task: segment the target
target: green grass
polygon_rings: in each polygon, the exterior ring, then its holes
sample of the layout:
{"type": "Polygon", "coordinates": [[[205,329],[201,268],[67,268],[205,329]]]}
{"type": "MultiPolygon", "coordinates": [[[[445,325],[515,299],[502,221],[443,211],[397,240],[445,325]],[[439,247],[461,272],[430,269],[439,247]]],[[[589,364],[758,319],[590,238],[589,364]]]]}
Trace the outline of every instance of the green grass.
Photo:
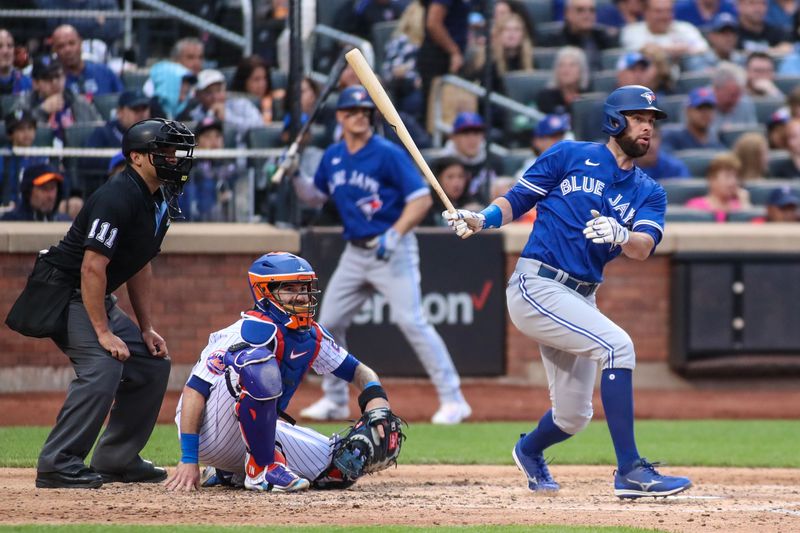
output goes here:
{"type": "Polygon", "coordinates": [[[425,527],[397,526],[306,526],[287,527],[225,526],[209,526],[187,525],[180,526],[140,525],[103,525],[81,524],[79,525],[34,525],[0,526],[0,533],[10,532],[29,533],[99,533],[103,532],[120,533],[271,533],[289,532],[296,533],[312,532],[316,533],[333,531],[340,532],[358,532],[403,533],[409,531],[420,533],[432,531],[439,532],[521,533],[525,532],[544,533],[631,533],[662,531],[660,530],[623,527],[557,526],[495,526],[483,525],[479,526],[425,527]]]}
{"type": "MultiPolygon", "coordinates": [[[[800,421],[741,421],[719,420],[684,421],[646,421],[637,422],[636,430],[639,451],[651,460],[658,460],[675,465],[696,466],[781,467],[800,468],[800,455],[796,451],[800,436],[800,421]]],[[[533,424],[521,423],[494,423],[472,423],[446,427],[420,423],[407,428],[408,437],[401,458],[402,464],[512,464],[510,452],[520,433],[530,430],[533,424]]],[[[548,449],[546,455],[557,464],[584,464],[613,465],[615,461],[611,442],[604,421],[592,422],[587,429],[572,439],[548,449]]],[[[32,467],[50,428],[43,427],[1,427],[0,432],[0,467],[32,467]]],[[[180,457],[175,425],[159,425],[142,455],[160,465],[175,465],[180,457]]],[[[343,424],[326,424],[312,426],[327,435],[343,428],[343,424]]]]}

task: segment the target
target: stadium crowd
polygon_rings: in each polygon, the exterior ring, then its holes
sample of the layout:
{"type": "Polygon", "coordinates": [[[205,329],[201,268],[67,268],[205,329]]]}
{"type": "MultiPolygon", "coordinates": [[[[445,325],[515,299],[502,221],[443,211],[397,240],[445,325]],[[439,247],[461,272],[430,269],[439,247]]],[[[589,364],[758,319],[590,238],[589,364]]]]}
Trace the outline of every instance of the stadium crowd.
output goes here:
{"type": "MultiPolygon", "coordinates": [[[[788,0],[496,0],[488,24],[484,5],[446,0],[341,0],[317,5],[339,29],[372,41],[378,61],[376,68],[418,144],[457,207],[486,203],[509,188],[542,151],[562,139],[603,140],[600,126],[605,95],[620,85],[639,84],[653,88],[669,117],[653,136],[651,151],[637,163],[666,189],[669,201],[668,221],[746,222],[798,221],[800,180],[800,2],[788,0]],[[494,105],[487,125],[482,102],[438,81],[448,72],[479,84],[489,81],[495,91],[543,113],[537,122],[494,105]],[[452,126],[443,145],[434,146],[434,100],[452,126]]],[[[138,66],[121,49],[121,25],[84,19],[48,20],[43,35],[35,39],[11,23],[0,29],[0,207],[4,220],[60,220],[73,218],[85,199],[124,163],[124,157],[39,157],[16,155],[15,148],[38,146],[119,149],[125,129],[150,115],[183,120],[197,135],[198,148],[282,148],[290,144],[286,63],[278,40],[286,19],[285,2],[255,1],[261,31],[256,53],[246,58],[223,52],[207,34],[183,29],[168,54],[150,56],[138,66]]],[[[289,187],[276,188],[269,178],[281,162],[278,158],[201,159],[197,158],[181,202],[186,221],[277,221],[291,204],[293,224],[338,224],[335,209],[304,206],[289,187]]],[[[295,175],[313,176],[325,148],[341,137],[332,110],[324,110],[303,141],[304,150],[291,167],[295,175]]],[[[325,72],[339,51],[334,45],[311,41],[313,69],[325,72]]],[[[313,109],[321,89],[311,76],[304,78],[299,96],[304,122],[313,109]]],[[[114,0],[77,2],[87,9],[114,9],[114,0]]],[[[349,67],[339,79],[338,91],[359,82],[349,67]]],[[[424,224],[441,225],[441,205],[434,205],[424,224]]],[[[64,2],[39,0],[35,8],[59,8],[64,2]]],[[[392,140],[392,131],[377,119],[374,126],[392,140]]],[[[203,1],[198,12],[206,12],[215,2],[203,1]]]]}

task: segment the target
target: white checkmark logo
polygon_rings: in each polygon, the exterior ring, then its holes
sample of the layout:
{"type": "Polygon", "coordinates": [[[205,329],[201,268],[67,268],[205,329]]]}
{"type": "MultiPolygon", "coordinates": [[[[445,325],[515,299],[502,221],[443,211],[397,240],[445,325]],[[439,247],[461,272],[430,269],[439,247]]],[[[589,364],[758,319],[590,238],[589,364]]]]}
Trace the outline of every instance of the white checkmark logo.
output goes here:
{"type": "Polygon", "coordinates": [[[596,163],[591,161],[590,159],[586,159],[585,162],[586,165],[591,166],[599,166],[600,164],[601,163],[596,163]]]}

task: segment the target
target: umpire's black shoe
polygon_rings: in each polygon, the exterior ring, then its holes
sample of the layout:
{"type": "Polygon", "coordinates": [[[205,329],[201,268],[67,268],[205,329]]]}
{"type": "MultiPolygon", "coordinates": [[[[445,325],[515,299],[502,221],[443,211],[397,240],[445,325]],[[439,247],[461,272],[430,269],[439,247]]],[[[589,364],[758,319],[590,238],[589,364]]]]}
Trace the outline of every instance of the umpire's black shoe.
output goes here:
{"type": "Polygon", "coordinates": [[[143,460],[137,465],[122,472],[117,473],[111,472],[99,472],[103,482],[108,483],[120,482],[125,483],[157,483],[167,479],[167,471],[163,468],[154,466],[150,461],[143,460]]]}
{"type": "Polygon", "coordinates": [[[86,489],[93,488],[100,488],[103,484],[103,478],[91,468],[85,467],[74,473],[62,472],[37,472],[35,484],[36,488],[82,488],[86,489]]]}

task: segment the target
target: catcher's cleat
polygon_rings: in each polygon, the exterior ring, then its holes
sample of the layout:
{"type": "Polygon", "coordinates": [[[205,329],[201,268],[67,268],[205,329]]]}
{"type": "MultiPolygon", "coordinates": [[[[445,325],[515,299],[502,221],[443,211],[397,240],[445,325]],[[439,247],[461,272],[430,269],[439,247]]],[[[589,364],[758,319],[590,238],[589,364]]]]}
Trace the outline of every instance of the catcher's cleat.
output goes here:
{"type": "Polygon", "coordinates": [[[528,488],[532,491],[549,491],[553,492],[560,490],[560,485],[553,479],[543,455],[539,454],[532,456],[525,455],[521,449],[521,445],[524,434],[512,450],[512,455],[517,466],[527,476],[528,488]]]}
{"type": "Polygon", "coordinates": [[[342,420],[348,419],[350,416],[349,406],[337,404],[323,396],[320,400],[300,411],[300,416],[304,418],[319,421],[342,420]]]}
{"type": "Polygon", "coordinates": [[[291,492],[296,492],[306,490],[310,487],[309,481],[300,477],[283,465],[277,462],[264,469],[254,477],[246,476],[244,485],[246,489],[258,491],[291,492]]]}
{"type": "Polygon", "coordinates": [[[693,486],[690,480],[684,477],[666,476],[659,474],[655,468],[657,464],[649,463],[644,457],[636,460],[630,471],[623,475],[616,471],[614,481],[615,495],[622,499],[633,499],[643,497],[664,497],[676,494],[693,486]]]}
{"type": "Polygon", "coordinates": [[[201,487],[206,488],[218,486],[231,487],[237,486],[235,485],[234,480],[235,475],[231,472],[226,471],[209,466],[207,466],[203,471],[201,475],[201,487]]]}
{"type": "Polygon", "coordinates": [[[460,400],[462,401],[446,402],[442,404],[437,412],[433,416],[431,420],[432,424],[449,425],[458,424],[470,416],[472,412],[471,408],[466,401],[460,400]]]}

